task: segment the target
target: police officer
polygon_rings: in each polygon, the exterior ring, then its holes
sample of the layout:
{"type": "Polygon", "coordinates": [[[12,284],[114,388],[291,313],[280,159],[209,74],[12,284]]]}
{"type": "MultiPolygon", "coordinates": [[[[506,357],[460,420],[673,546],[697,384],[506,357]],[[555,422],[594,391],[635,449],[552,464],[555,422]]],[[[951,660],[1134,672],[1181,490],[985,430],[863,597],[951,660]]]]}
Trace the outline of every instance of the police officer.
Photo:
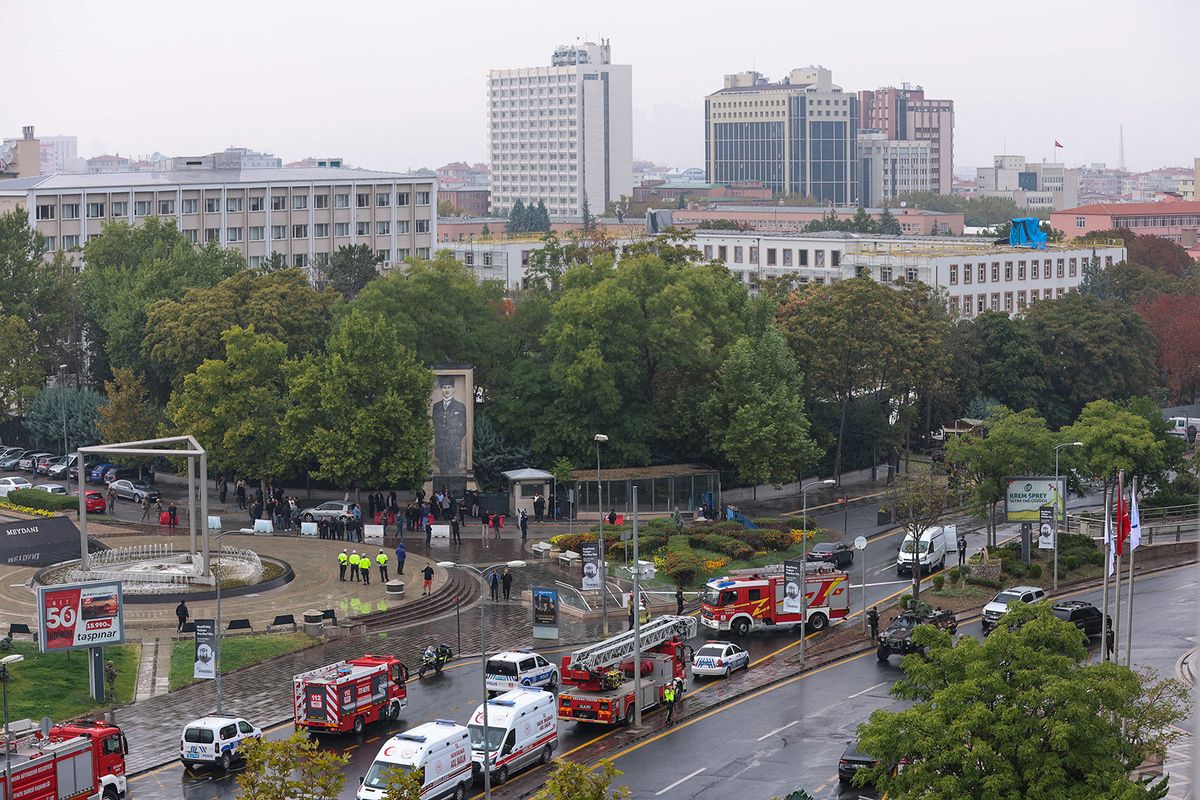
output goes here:
{"type": "Polygon", "coordinates": [[[957,539],[958,555],[958,563],[960,566],[965,564],[966,560],[966,553],[967,541],[964,535],[960,534],[957,539]]]}
{"type": "Polygon", "coordinates": [[[349,558],[349,557],[345,548],[344,547],[337,557],[339,568],[339,582],[345,582],[346,578],[346,570],[349,558]]]}
{"type": "Polygon", "coordinates": [[[676,697],[675,685],[673,681],[664,688],[663,695],[663,699],[666,706],[666,726],[673,726],[673,720],[676,697]]]}
{"type": "Polygon", "coordinates": [[[388,574],[388,557],[384,550],[380,549],[376,557],[376,562],[377,562],[380,574],[380,579],[383,583],[387,583],[389,579],[388,574]]]}
{"type": "Polygon", "coordinates": [[[355,582],[359,580],[359,556],[356,550],[352,550],[348,560],[350,571],[350,581],[355,582]]]}
{"type": "Polygon", "coordinates": [[[682,616],[684,612],[684,594],[682,586],[677,586],[677,590],[675,594],[675,598],[677,603],[677,615],[682,616]]]}
{"type": "Polygon", "coordinates": [[[870,631],[871,639],[874,640],[878,638],[879,618],[877,607],[872,607],[867,614],[867,621],[870,631]]]}
{"type": "Polygon", "coordinates": [[[371,558],[364,548],[364,552],[360,557],[359,565],[361,574],[361,579],[364,585],[369,585],[370,579],[370,575],[372,564],[371,558]]]}
{"type": "Polygon", "coordinates": [[[1115,647],[1115,637],[1114,630],[1111,624],[1106,624],[1105,641],[1105,651],[1106,649],[1105,660],[1111,661],[1112,659],[1115,647]]]}

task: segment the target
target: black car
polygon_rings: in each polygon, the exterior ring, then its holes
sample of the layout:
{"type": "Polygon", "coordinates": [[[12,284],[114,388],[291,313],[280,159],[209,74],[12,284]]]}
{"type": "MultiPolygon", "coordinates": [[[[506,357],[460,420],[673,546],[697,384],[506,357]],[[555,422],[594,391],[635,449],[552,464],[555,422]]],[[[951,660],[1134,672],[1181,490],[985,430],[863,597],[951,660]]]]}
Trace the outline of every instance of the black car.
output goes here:
{"type": "Polygon", "coordinates": [[[1103,631],[1103,616],[1099,609],[1090,603],[1078,600],[1070,600],[1057,603],[1052,606],[1052,611],[1056,617],[1076,625],[1090,639],[1102,637],[1103,631]]]}
{"type": "Polygon", "coordinates": [[[857,740],[848,742],[845,750],[839,759],[838,768],[838,774],[839,782],[843,785],[849,785],[855,774],[861,769],[868,769],[876,766],[879,762],[870,756],[861,752],[857,748],[857,740]]]}
{"type": "Polygon", "coordinates": [[[821,562],[828,563],[836,567],[847,566],[853,564],[854,550],[852,546],[842,543],[823,542],[814,545],[807,553],[807,560],[811,562],[821,562]]]}

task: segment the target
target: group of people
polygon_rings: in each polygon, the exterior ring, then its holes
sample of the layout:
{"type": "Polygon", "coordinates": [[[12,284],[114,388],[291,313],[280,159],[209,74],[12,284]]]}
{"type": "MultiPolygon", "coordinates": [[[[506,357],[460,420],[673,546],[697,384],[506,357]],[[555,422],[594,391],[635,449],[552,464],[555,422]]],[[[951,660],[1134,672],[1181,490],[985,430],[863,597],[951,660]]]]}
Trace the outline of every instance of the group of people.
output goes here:
{"type": "Polygon", "coordinates": [[[506,566],[501,573],[492,571],[489,577],[488,582],[492,601],[498,601],[501,588],[503,593],[503,599],[508,602],[511,598],[511,591],[513,580],[513,575],[506,566]]]}
{"type": "MultiPolygon", "coordinates": [[[[371,569],[373,565],[378,569],[380,582],[386,584],[389,580],[389,567],[390,557],[384,549],[380,548],[374,558],[364,549],[360,554],[356,549],[348,551],[344,547],[337,556],[340,582],[359,582],[369,586],[371,569]]],[[[405,545],[401,540],[394,550],[398,575],[404,575],[404,568],[407,557],[405,545]]],[[[432,564],[428,563],[421,571],[423,582],[423,596],[431,593],[434,574],[432,564]]],[[[507,585],[505,598],[507,599],[507,585]]]]}
{"type": "MultiPolygon", "coordinates": [[[[147,524],[153,519],[157,520],[158,524],[173,529],[178,528],[178,509],[174,501],[170,500],[165,508],[160,499],[150,500],[148,495],[144,495],[135,502],[141,510],[140,521],[147,524]]],[[[110,512],[115,507],[116,495],[111,485],[107,492],[106,500],[110,512]]]]}

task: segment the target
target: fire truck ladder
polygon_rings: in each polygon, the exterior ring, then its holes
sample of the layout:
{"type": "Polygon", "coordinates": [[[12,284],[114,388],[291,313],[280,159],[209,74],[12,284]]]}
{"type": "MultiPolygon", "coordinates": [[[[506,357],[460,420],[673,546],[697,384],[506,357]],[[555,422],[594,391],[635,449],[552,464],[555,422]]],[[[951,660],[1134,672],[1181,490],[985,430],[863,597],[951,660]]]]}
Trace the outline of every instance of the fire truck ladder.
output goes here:
{"type": "MultiPolygon", "coordinates": [[[[627,631],[595,644],[573,652],[568,669],[598,671],[608,666],[633,658],[635,651],[634,631],[627,631]]],[[[661,616],[640,626],[641,638],[641,648],[643,652],[667,641],[677,635],[685,640],[694,637],[697,631],[697,623],[695,617],[661,616]]]]}

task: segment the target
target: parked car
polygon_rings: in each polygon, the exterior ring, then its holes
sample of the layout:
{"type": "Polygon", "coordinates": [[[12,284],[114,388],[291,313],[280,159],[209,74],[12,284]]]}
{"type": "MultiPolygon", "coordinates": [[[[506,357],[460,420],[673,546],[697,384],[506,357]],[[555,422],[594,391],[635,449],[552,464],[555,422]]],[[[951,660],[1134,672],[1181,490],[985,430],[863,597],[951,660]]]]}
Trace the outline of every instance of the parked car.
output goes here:
{"type": "Polygon", "coordinates": [[[33,451],[21,448],[9,448],[3,456],[0,456],[0,469],[10,471],[17,470],[20,459],[33,452],[33,451]]]}
{"type": "Polygon", "coordinates": [[[140,481],[132,481],[124,479],[112,481],[109,486],[118,498],[140,502],[145,498],[152,502],[160,498],[160,492],[150,485],[140,481]]]}
{"type": "Polygon", "coordinates": [[[1009,604],[1014,602],[1035,603],[1045,598],[1045,590],[1039,587],[1025,586],[1018,586],[1000,591],[983,609],[982,622],[982,630],[985,635],[994,630],[1002,616],[1007,612],[1009,604]]]}
{"type": "Polygon", "coordinates": [[[748,668],[750,664],[749,653],[743,648],[735,643],[722,641],[708,641],[694,653],[692,664],[693,675],[723,676],[728,678],[733,670],[737,669],[748,668]]]}
{"type": "Polygon", "coordinates": [[[46,455],[48,456],[39,457],[34,469],[34,473],[41,475],[47,475],[49,469],[52,465],[61,461],[66,456],[62,456],[46,455]]]}
{"type": "Polygon", "coordinates": [[[848,785],[859,770],[872,768],[879,764],[877,760],[857,749],[858,741],[847,741],[847,746],[839,760],[838,767],[838,774],[839,782],[843,785],[848,785]]]}
{"type": "Polygon", "coordinates": [[[807,554],[807,560],[811,562],[821,562],[830,564],[835,567],[849,566],[853,563],[854,553],[854,547],[843,543],[824,542],[813,545],[807,554]]]}
{"type": "Polygon", "coordinates": [[[302,511],[301,520],[311,522],[323,518],[331,520],[341,517],[352,517],[351,503],[339,501],[327,501],[315,507],[311,507],[302,511]]]}
{"type": "Polygon", "coordinates": [[[31,488],[52,494],[56,494],[66,496],[68,493],[66,487],[60,484],[52,483],[36,484],[31,488]]]}
{"type": "Polygon", "coordinates": [[[18,469],[29,472],[34,472],[39,460],[44,457],[52,457],[52,453],[40,451],[38,452],[32,452],[22,457],[18,463],[18,469]]]}
{"type": "Polygon", "coordinates": [[[24,448],[17,446],[0,446],[0,462],[10,457],[23,454],[24,448]]]}
{"type": "Polygon", "coordinates": [[[32,484],[27,480],[21,477],[4,477],[0,479],[0,497],[7,497],[10,491],[17,489],[27,489],[32,487],[32,484]]]}
{"type": "MultiPolygon", "coordinates": [[[[104,513],[107,509],[107,503],[103,493],[97,490],[87,490],[85,494],[85,508],[88,513],[104,513]]],[[[78,492],[73,494],[78,497],[78,492]]]]}
{"type": "Polygon", "coordinates": [[[100,484],[104,482],[105,475],[108,470],[118,465],[108,462],[103,462],[97,464],[87,471],[87,482],[100,484]]]}
{"type": "Polygon", "coordinates": [[[145,482],[149,483],[152,479],[143,479],[142,474],[144,471],[135,467],[113,466],[105,472],[105,482],[110,483],[116,480],[125,479],[137,482],[145,482]]]}
{"type": "MultiPolygon", "coordinates": [[[[48,477],[60,479],[70,476],[73,480],[78,478],[78,474],[75,465],[77,454],[69,454],[50,466],[46,473],[48,477]]],[[[91,461],[85,460],[85,464],[90,466],[91,461]]]]}

